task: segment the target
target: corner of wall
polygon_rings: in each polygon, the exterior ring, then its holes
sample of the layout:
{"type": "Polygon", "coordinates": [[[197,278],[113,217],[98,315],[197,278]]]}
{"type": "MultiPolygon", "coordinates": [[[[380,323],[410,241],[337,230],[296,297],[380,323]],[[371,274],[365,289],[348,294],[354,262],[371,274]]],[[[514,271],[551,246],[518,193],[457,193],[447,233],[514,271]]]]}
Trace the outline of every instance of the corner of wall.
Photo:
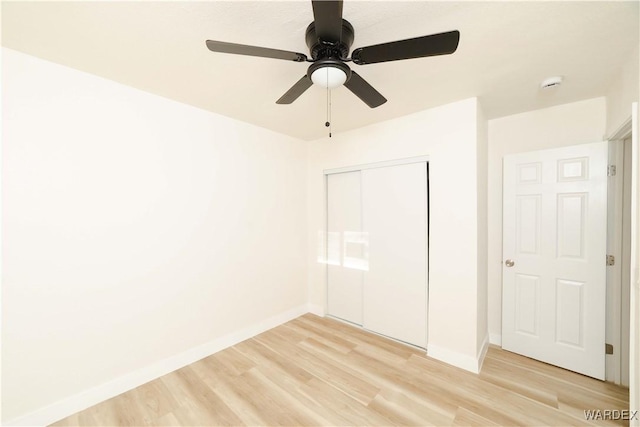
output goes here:
{"type": "Polygon", "coordinates": [[[485,356],[488,349],[488,334],[483,341],[483,343],[475,357],[469,355],[454,351],[450,349],[431,344],[428,345],[427,350],[427,355],[432,358],[476,374],[479,373],[485,356]]]}
{"type": "Polygon", "coordinates": [[[307,309],[309,313],[322,317],[326,315],[324,306],[316,304],[308,303],[307,305],[307,309]]]}
{"type": "Polygon", "coordinates": [[[488,331],[488,213],[488,122],[480,103],[477,103],[477,131],[477,213],[477,307],[477,321],[476,344],[477,348],[480,352],[486,344],[488,331]]]}
{"type": "Polygon", "coordinates": [[[631,104],[638,101],[640,97],[640,90],[638,78],[640,71],[640,44],[630,53],[629,57],[612,81],[606,93],[606,127],[605,138],[610,136],[627,120],[631,117],[631,104]]]}
{"type": "Polygon", "coordinates": [[[501,346],[502,344],[502,339],[501,334],[495,333],[489,333],[489,340],[490,344],[498,346],[501,346]]]}
{"type": "Polygon", "coordinates": [[[479,347],[479,349],[477,357],[477,370],[478,374],[480,372],[489,347],[490,341],[490,339],[488,331],[487,331],[483,338],[479,347]]]}

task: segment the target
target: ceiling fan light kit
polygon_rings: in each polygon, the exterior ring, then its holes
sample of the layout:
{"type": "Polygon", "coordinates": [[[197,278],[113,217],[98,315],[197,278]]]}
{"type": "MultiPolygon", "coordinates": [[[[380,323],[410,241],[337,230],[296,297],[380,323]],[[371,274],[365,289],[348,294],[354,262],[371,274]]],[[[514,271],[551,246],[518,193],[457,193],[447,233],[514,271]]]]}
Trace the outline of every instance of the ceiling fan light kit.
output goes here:
{"type": "Polygon", "coordinates": [[[375,108],[388,101],[358,74],[349,68],[347,61],[359,65],[451,54],[455,52],[458,46],[460,35],[459,31],[452,31],[358,48],[352,52],[352,58],[348,56],[355,34],[353,26],[346,20],[342,18],[343,1],[313,0],[312,4],[314,19],[305,32],[305,40],[310,52],[311,59],[302,53],[209,40],[205,41],[208,49],[214,52],[245,55],[301,62],[312,62],[306,73],[275,103],[280,104],[291,104],[314,83],[329,90],[343,85],[370,107],[375,108]]]}
{"type": "Polygon", "coordinates": [[[351,70],[343,62],[327,60],[327,61],[313,63],[309,68],[307,73],[313,83],[323,88],[334,89],[344,84],[351,76],[351,70]]]}

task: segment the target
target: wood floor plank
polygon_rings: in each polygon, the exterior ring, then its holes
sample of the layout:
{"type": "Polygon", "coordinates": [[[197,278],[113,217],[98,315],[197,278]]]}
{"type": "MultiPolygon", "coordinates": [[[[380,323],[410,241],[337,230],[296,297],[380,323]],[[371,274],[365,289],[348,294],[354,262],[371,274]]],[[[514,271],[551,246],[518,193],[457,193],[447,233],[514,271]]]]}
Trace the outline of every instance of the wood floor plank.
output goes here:
{"type": "Polygon", "coordinates": [[[353,375],[339,365],[319,357],[312,352],[307,350],[301,346],[296,346],[289,344],[285,337],[274,334],[269,335],[263,334],[255,339],[274,349],[283,356],[291,360],[296,360],[299,365],[308,371],[312,371],[316,377],[331,384],[364,405],[368,404],[379,391],[377,387],[373,386],[368,382],[358,377],[353,375]]]}
{"type": "Polygon", "coordinates": [[[509,366],[493,364],[490,360],[483,364],[480,377],[485,381],[527,397],[554,408],[558,408],[558,398],[552,387],[549,387],[545,377],[528,374],[522,375],[509,366]]]}
{"type": "MultiPolygon", "coordinates": [[[[353,351],[346,355],[339,354],[324,346],[316,345],[316,351],[335,363],[340,363],[353,372],[357,372],[360,376],[383,390],[388,389],[399,391],[420,400],[433,407],[437,407],[452,418],[458,406],[443,399],[441,394],[446,391],[430,383],[426,383],[424,388],[420,388],[415,384],[422,382],[421,378],[401,369],[396,365],[366,356],[359,352],[353,351]]],[[[310,339],[300,345],[311,343],[310,339]]]]}
{"type": "Polygon", "coordinates": [[[285,398],[286,394],[271,386],[269,382],[265,380],[264,376],[258,372],[254,371],[250,371],[242,375],[241,378],[236,379],[235,385],[239,388],[243,388],[245,392],[244,398],[255,402],[257,408],[261,415],[265,420],[267,425],[282,425],[286,426],[315,425],[316,421],[309,411],[296,411],[291,399],[285,398]]]}
{"type": "Polygon", "coordinates": [[[460,407],[456,413],[456,415],[452,425],[455,426],[475,426],[482,427],[493,426],[497,426],[500,424],[495,423],[468,410],[466,408],[460,407]]]}
{"type": "Polygon", "coordinates": [[[566,384],[571,387],[580,387],[591,391],[600,393],[604,396],[615,397],[623,401],[628,401],[628,388],[621,387],[611,383],[602,381],[553,366],[546,363],[503,350],[491,345],[486,356],[485,362],[494,360],[498,361],[505,366],[513,365],[525,371],[534,373],[566,384]]]}
{"type": "Polygon", "coordinates": [[[243,425],[242,421],[232,409],[202,380],[190,366],[187,366],[162,377],[163,380],[171,392],[181,404],[180,408],[174,411],[177,418],[187,420],[191,423],[197,421],[188,412],[193,411],[203,418],[203,422],[212,425],[243,425]]]}
{"type": "Polygon", "coordinates": [[[287,378],[294,382],[298,382],[305,383],[315,376],[295,363],[291,363],[291,359],[284,356],[261,343],[255,339],[250,339],[235,346],[236,350],[252,360],[259,366],[265,366],[272,369],[277,369],[287,378]]]}
{"type": "MultiPolygon", "coordinates": [[[[627,404],[623,403],[619,399],[610,397],[597,395],[581,388],[570,390],[563,389],[558,392],[558,398],[559,404],[565,412],[569,413],[577,417],[584,417],[584,410],[604,408],[615,410],[621,410],[628,409],[627,404]]],[[[628,425],[628,423],[621,419],[613,422],[613,424],[624,425],[628,425]]]]}
{"type": "Polygon", "coordinates": [[[375,334],[334,319],[328,318],[320,318],[316,316],[307,314],[296,319],[292,322],[299,322],[303,324],[312,325],[321,330],[327,335],[335,335],[349,341],[359,344],[371,344],[376,346],[381,349],[389,351],[403,357],[408,357],[413,354],[424,354],[423,350],[385,338],[375,334]]]}
{"type": "Polygon", "coordinates": [[[394,425],[405,426],[419,426],[434,425],[429,423],[429,420],[422,417],[417,413],[411,411],[407,411],[405,407],[395,402],[387,400],[381,395],[379,393],[368,406],[368,409],[381,415],[390,420],[394,425]]]}
{"type": "Polygon", "coordinates": [[[134,389],[56,422],[55,426],[192,426],[196,425],[263,426],[281,425],[298,426],[379,426],[546,425],[551,426],[582,425],[618,426],[629,424],[625,421],[585,420],[584,410],[614,410],[628,408],[628,390],[511,353],[491,346],[479,375],[462,370],[428,357],[425,351],[396,342],[336,320],[307,314],[134,389]]]}
{"type": "Polygon", "coordinates": [[[125,393],[107,400],[83,412],[87,412],[87,414],[95,423],[90,425],[108,425],[131,426],[135,421],[133,414],[129,413],[130,409],[126,403],[130,396],[129,394],[125,393]]]}
{"type": "Polygon", "coordinates": [[[161,417],[155,420],[155,421],[154,425],[158,427],[176,426],[180,426],[180,422],[176,416],[171,412],[169,412],[161,417]]]}
{"type": "Polygon", "coordinates": [[[331,384],[316,378],[315,378],[303,387],[309,396],[313,394],[320,404],[335,412],[339,412],[344,417],[348,420],[348,425],[359,426],[388,426],[393,424],[389,418],[374,412],[367,409],[367,406],[354,399],[349,395],[336,388],[331,384]]]}
{"type": "Polygon", "coordinates": [[[246,372],[247,372],[256,366],[254,362],[244,356],[233,347],[217,353],[209,357],[217,364],[223,369],[233,375],[241,375],[246,372]]]}
{"type": "Polygon", "coordinates": [[[140,409],[145,415],[143,417],[150,421],[158,419],[171,412],[179,406],[178,402],[174,399],[170,391],[162,381],[155,380],[142,385],[131,391],[132,398],[140,403],[140,409]]]}
{"type": "MultiPolygon", "coordinates": [[[[502,407],[516,408],[520,409],[520,415],[513,420],[514,424],[533,425],[584,425],[583,421],[557,410],[557,408],[552,407],[483,380],[480,376],[467,372],[456,375],[450,370],[448,365],[438,361],[431,361],[423,357],[415,357],[410,360],[409,366],[421,365],[415,372],[427,373],[429,380],[448,390],[462,399],[460,406],[469,408],[471,404],[478,408],[491,408],[495,412],[500,412],[503,416],[512,417],[511,411],[502,411],[502,407]],[[465,383],[462,387],[456,385],[456,380],[465,383]]],[[[486,413],[485,418],[492,420],[495,419],[486,413]]],[[[477,409],[476,414],[483,415],[477,409]]]]}
{"type": "Polygon", "coordinates": [[[310,325],[302,323],[296,323],[290,322],[282,326],[284,326],[305,334],[307,338],[312,338],[343,353],[347,353],[353,349],[357,344],[351,341],[349,341],[333,334],[328,335],[321,330],[310,325]]]}
{"type": "Polygon", "coordinates": [[[243,387],[238,388],[234,382],[234,380],[237,376],[220,367],[216,360],[208,357],[189,365],[208,387],[216,391],[216,393],[225,403],[228,407],[233,408],[234,412],[244,425],[266,425],[266,421],[255,402],[245,397],[246,389],[243,387]]]}
{"type": "Polygon", "coordinates": [[[422,399],[416,396],[416,394],[401,388],[385,388],[380,392],[379,397],[390,403],[394,404],[408,412],[417,416],[422,420],[422,425],[445,426],[451,426],[454,416],[455,405],[450,405],[434,404],[428,400],[422,399]]]}
{"type": "Polygon", "coordinates": [[[296,403],[295,407],[308,413],[318,422],[312,425],[350,425],[349,420],[337,412],[329,410],[326,406],[320,404],[314,395],[310,395],[301,390],[307,383],[291,384],[281,373],[278,369],[273,370],[265,366],[260,366],[255,368],[263,375],[264,379],[273,383],[273,386],[279,388],[281,392],[289,395],[296,403]]]}
{"type": "Polygon", "coordinates": [[[238,350],[258,364],[257,369],[278,387],[287,392],[294,398],[318,416],[328,421],[319,425],[352,425],[352,418],[343,416],[339,411],[332,411],[318,401],[318,393],[309,393],[309,389],[305,385],[312,379],[316,378],[314,375],[294,364],[290,360],[262,344],[253,338],[236,346],[238,350]]]}

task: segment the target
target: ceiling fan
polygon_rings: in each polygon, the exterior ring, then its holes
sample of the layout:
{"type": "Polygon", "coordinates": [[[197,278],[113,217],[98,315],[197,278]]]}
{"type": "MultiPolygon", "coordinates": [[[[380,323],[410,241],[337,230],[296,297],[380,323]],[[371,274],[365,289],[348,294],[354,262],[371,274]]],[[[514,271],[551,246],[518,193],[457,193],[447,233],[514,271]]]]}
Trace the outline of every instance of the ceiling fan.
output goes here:
{"type": "Polygon", "coordinates": [[[460,36],[459,30],[369,46],[355,49],[348,59],[349,51],[354,39],[354,28],[348,21],[342,18],[343,1],[312,0],[314,20],[307,28],[305,38],[312,59],[308,58],[305,54],[275,49],[209,40],[205,41],[208,49],[215,52],[253,56],[286,60],[297,62],[312,62],[306,73],[275,103],[280,104],[291,104],[314,83],[324,88],[335,88],[343,84],[371,108],[377,107],[388,101],[358,74],[350,69],[347,62],[363,65],[391,61],[450,54],[456,51],[460,36]]]}

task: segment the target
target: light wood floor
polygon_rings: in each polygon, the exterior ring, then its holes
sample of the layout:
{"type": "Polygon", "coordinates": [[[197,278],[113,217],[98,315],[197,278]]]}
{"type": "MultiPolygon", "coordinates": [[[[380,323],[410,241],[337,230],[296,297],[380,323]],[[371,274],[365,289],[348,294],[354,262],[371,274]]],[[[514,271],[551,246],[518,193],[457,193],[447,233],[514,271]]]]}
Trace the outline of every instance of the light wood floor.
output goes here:
{"type": "MultiPolygon", "coordinates": [[[[450,366],[425,356],[423,352],[336,321],[308,314],[118,396],[57,422],[56,426],[85,425],[115,426],[148,425],[267,425],[310,426],[465,425],[586,425],[583,409],[628,409],[628,390],[504,351],[497,348],[490,348],[479,376],[450,366]]],[[[619,425],[609,421],[600,424],[619,425]]]]}

